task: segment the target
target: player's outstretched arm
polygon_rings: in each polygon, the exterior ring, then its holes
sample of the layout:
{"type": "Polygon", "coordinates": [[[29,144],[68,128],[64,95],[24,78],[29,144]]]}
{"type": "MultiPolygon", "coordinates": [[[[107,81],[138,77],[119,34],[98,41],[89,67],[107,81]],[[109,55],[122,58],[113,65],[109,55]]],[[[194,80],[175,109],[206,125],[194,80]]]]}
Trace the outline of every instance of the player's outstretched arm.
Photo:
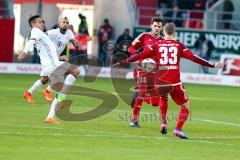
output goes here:
{"type": "Polygon", "coordinates": [[[18,58],[19,61],[21,61],[25,58],[27,54],[33,47],[36,40],[37,39],[30,39],[26,45],[24,49],[24,51],[20,52],[18,58]]]}
{"type": "Polygon", "coordinates": [[[194,54],[188,49],[187,48],[183,50],[182,55],[183,57],[190,60],[191,61],[199,64],[205,66],[212,68],[216,67],[215,66],[215,63],[210,62],[194,54]]]}
{"type": "Polygon", "coordinates": [[[128,59],[122,60],[119,62],[112,65],[112,67],[118,67],[122,65],[129,64],[130,62],[134,62],[140,59],[144,59],[150,56],[150,54],[151,56],[153,51],[154,53],[154,49],[153,49],[150,47],[151,48],[147,49],[139,54],[135,54],[133,55],[129,58],[128,59]]]}

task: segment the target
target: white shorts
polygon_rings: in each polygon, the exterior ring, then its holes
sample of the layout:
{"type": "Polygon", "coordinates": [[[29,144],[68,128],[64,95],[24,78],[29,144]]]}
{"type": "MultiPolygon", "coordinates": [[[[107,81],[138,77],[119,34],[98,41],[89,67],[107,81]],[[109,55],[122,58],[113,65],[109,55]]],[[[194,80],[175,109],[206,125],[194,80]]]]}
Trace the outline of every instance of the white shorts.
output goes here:
{"type": "Polygon", "coordinates": [[[44,77],[50,76],[51,73],[57,68],[63,64],[63,62],[59,62],[58,64],[54,66],[52,65],[48,66],[44,65],[42,65],[42,69],[40,75],[42,77],[46,76],[44,77]]]}
{"type": "Polygon", "coordinates": [[[42,66],[42,69],[40,75],[42,77],[47,77],[58,67],[51,67],[53,68],[45,67],[42,66]]]}

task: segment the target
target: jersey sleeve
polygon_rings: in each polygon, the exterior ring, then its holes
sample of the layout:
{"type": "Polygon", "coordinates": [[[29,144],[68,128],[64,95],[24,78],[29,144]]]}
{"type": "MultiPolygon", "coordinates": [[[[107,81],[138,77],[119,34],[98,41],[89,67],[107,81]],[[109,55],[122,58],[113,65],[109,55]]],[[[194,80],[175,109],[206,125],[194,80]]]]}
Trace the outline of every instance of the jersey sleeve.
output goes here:
{"type": "Polygon", "coordinates": [[[35,28],[34,27],[31,31],[31,35],[28,42],[27,43],[24,48],[23,52],[25,52],[27,54],[32,50],[35,43],[35,42],[41,38],[41,34],[44,34],[42,33],[41,32],[41,31],[35,28]]]}
{"type": "Polygon", "coordinates": [[[30,39],[27,43],[23,51],[24,52],[27,54],[30,53],[28,52],[32,50],[34,46],[35,40],[31,39],[33,40],[30,39]]]}
{"type": "Polygon", "coordinates": [[[130,54],[134,54],[138,52],[136,51],[142,46],[144,38],[145,33],[140,34],[134,41],[133,41],[131,45],[128,49],[128,51],[130,54]]]}
{"type": "Polygon", "coordinates": [[[70,31],[68,31],[69,39],[70,40],[75,39],[75,38],[74,34],[70,31]]]}
{"type": "Polygon", "coordinates": [[[132,62],[142,59],[144,59],[148,57],[150,57],[156,52],[156,48],[157,44],[152,45],[154,46],[150,46],[148,47],[143,51],[139,54],[135,54],[129,58],[128,57],[127,62],[130,62],[128,63],[132,62]]]}
{"type": "Polygon", "coordinates": [[[52,30],[48,30],[47,33],[48,35],[51,39],[56,36],[56,29],[50,29],[52,30]]]}
{"type": "Polygon", "coordinates": [[[188,49],[185,45],[182,44],[180,45],[181,49],[181,56],[185,58],[190,60],[191,61],[201,65],[213,68],[214,67],[214,63],[208,61],[194,54],[193,53],[193,52],[188,49]]]}
{"type": "Polygon", "coordinates": [[[34,41],[41,39],[42,35],[43,34],[45,34],[43,32],[38,29],[34,28],[31,30],[31,35],[29,40],[36,40],[34,41]]]}

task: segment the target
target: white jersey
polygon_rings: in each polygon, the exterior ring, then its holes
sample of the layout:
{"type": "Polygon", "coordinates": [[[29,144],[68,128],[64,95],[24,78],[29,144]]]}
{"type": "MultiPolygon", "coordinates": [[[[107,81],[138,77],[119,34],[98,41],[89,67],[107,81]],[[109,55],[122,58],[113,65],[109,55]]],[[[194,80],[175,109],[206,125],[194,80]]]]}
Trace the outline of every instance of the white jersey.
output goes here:
{"type": "MultiPolygon", "coordinates": [[[[44,68],[48,68],[52,69],[57,67],[63,63],[64,62],[60,62],[58,56],[56,52],[56,49],[54,44],[50,39],[47,34],[46,34],[41,30],[35,27],[31,29],[31,36],[29,41],[36,41],[34,42],[37,48],[41,63],[43,67],[44,68]]],[[[27,44],[24,50],[26,54],[33,46],[33,43],[29,42],[29,44],[27,44]]]]}
{"type": "Polygon", "coordinates": [[[55,29],[54,29],[47,31],[47,33],[50,38],[56,47],[57,54],[59,57],[65,48],[67,44],[70,40],[75,39],[75,38],[74,34],[70,31],[67,30],[65,34],[63,34],[61,33],[59,28],[55,29]]]}

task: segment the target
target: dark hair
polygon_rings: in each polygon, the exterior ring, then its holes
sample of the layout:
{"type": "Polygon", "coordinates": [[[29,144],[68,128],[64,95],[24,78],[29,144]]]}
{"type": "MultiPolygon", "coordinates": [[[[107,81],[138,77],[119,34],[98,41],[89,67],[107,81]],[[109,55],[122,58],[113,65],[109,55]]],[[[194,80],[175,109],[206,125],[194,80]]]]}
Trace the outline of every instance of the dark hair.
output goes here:
{"type": "Polygon", "coordinates": [[[36,20],[34,19],[41,18],[39,15],[33,15],[35,16],[31,16],[28,20],[29,26],[32,27],[31,24],[36,20]]]}
{"type": "Polygon", "coordinates": [[[104,23],[109,23],[109,21],[106,17],[104,20],[104,23]]]}
{"type": "Polygon", "coordinates": [[[164,20],[162,18],[158,17],[153,17],[151,21],[151,25],[152,24],[155,22],[162,22],[160,23],[164,24],[164,20]]]}

